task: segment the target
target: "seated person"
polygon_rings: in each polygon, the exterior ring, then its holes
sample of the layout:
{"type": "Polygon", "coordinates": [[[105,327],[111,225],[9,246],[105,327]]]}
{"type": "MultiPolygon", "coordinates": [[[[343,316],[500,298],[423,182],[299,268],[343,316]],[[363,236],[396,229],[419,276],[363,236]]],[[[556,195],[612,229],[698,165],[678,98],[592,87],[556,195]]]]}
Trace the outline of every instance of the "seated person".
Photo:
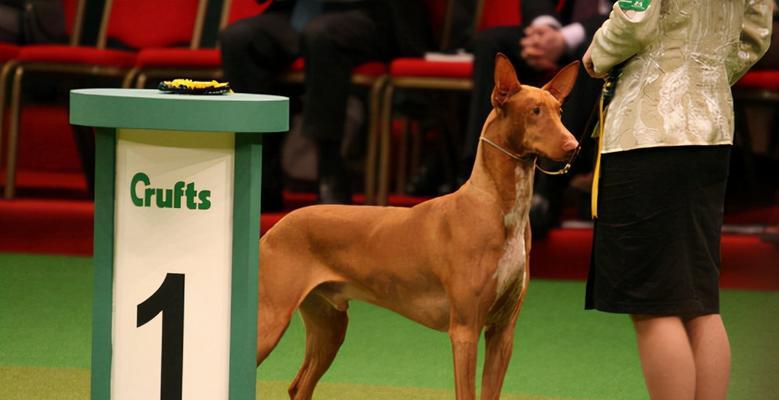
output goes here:
{"type": "MultiPolygon", "coordinates": [[[[351,177],[346,169],[340,152],[344,130],[346,105],[351,85],[351,70],[361,63],[374,60],[387,61],[396,56],[418,56],[431,47],[424,6],[413,0],[288,0],[274,2],[266,12],[259,16],[237,22],[226,29],[221,36],[222,51],[226,77],[237,91],[266,92],[270,90],[278,74],[301,54],[305,61],[305,93],[303,108],[303,134],[313,139],[318,147],[319,203],[351,203],[351,177]],[[303,3],[316,3],[321,13],[311,18],[304,24],[293,26],[295,18],[292,12],[303,3]]],[[[272,146],[266,146],[273,154],[265,154],[276,159],[279,151],[272,146]]],[[[275,193],[267,193],[272,198],[275,193]]]]}
{"type": "MultiPolygon", "coordinates": [[[[300,56],[300,30],[310,17],[318,13],[320,4],[314,0],[274,0],[262,14],[239,20],[226,27],[220,34],[219,40],[225,78],[236,92],[265,94],[276,93],[277,78],[283,72],[300,56]]],[[[283,208],[282,190],[283,186],[283,175],[281,165],[281,147],[284,135],[280,133],[264,134],[263,159],[263,167],[264,183],[262,187],[262,211],[277,211],[283,208]]],[[[256,0],[261,4],[269,0],[256,0]]]]}
{"type": "Polygon", "coordinates": [[[301,51],[305,61],[305,93],[303,112],[303,134],[313,139],[318,145],[319,203],[351,203],[351,178],[341,154],[347,100],[350,90],[352,69],[362,63],[370,61],[387,61],[400,56],[420,56],[433,47],[424,3],[416,0],[321,0],[324,8],[323,14],[312,19],[304,28],[302,34],[301,51]]]}
{"type": "Polygon", "coordinates": [[[67,36],[65,32],[65,17],[62,0],[0,0],[0,42],[12,43],[20,45],[38,43],[63,43],[67,41],[67,36]]]}

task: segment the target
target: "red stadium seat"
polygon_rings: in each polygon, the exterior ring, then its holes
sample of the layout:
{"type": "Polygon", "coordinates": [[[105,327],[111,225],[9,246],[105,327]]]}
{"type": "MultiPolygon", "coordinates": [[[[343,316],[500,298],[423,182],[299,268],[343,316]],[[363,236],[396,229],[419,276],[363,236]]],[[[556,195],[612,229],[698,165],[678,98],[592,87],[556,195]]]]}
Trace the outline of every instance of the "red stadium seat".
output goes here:
{"type": "Polygon", "coordinates": [[[734,86],[734,90],[743,92],[744,91],[753,90],[761,92],[779,92],[779,70],[751,70],[744,75],[734,86]]]}
{"type": "Polygon", "coordinates": [[[5,62],[11,60],[15,58],[19,51],[19,47],[15,45],[6,43],[0,43],[0,64],[5,62]]]}
{"type": "MultiPolygon", "coordinates": [[[[135,80],[135,87],[144,88],[149,77],[164,79],[180,77],[184,76],[192,78],[211,79],[220,79],[222,75],[221,66],[222,62],[219,50],[215,48],[199,48],[199,42],[193,42],[189,48],[170,48],[148,47],[141,50],[135,62],[134,68],[130,75],[129,80],[135,80]]],[[[232,22],[257,15],[265,11],[271,2],[259,4],[254,0],[223,0],[220,22],[220,30],[232,22]]],[[[132,86],[132,81],[127,83],[132,86]]]]}
{"type": "Polygon", "coordinates": [[[85,0],[63,0],[66,19],[66,30],[70,37],[69,45],[46,44],[23,46],[8,67],[2,70],[8,75],[0,76],[0,85],[13,73],[13,77],[7,157],[5,198],[14,197],[16,162],[16,149],[19,132],[19,120],[23,77],[25,72],[40,72],[92,77],[97,76],[123,78],[126,87],[128,73],[135,62],[137,51],[124,48],[135,49],[193,44],[199,41],[205,12],[206,0],[110,0],[105,2],[97,46],[79,46],[81,26],[85,0]]]}

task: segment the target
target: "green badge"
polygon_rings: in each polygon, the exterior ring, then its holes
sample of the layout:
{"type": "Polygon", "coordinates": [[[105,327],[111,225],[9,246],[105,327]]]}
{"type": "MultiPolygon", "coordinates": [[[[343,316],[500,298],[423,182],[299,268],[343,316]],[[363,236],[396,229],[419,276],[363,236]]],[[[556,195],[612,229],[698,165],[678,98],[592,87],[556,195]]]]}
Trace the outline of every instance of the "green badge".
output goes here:
{"type": "Polygon", "coordinates": [[[620,0],[619,3],[620,8],[624,10],[646,11],[650,4],[651,0],[620,0]]]}

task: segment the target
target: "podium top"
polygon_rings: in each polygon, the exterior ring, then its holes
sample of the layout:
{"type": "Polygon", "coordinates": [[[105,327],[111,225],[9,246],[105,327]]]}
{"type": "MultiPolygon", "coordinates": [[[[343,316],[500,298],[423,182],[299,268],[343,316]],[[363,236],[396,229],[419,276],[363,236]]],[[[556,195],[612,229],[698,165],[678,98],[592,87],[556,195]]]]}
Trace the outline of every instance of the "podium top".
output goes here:
{"type": "Polygon", "coordinates": [[[70,124],[97,127],[226,132],[283,132],[289,129],[289,110],[288,97],[237,93],[222,95],[187,95],[163,93],[156,89],[79,89],[70,91],[70,124]]]}

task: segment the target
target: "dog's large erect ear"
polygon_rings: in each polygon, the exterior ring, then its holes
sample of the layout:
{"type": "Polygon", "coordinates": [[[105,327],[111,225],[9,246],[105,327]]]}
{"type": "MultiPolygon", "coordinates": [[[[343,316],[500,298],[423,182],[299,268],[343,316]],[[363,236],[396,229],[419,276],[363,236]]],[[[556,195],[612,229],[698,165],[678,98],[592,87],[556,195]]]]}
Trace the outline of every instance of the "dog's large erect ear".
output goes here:
{"type": "Polygon", "coordinates": [[[561,104],[571,91],[576,81],[579,71],[579,66],[580,62],[578,60],[571,63],[560,70],[551,81],[542,88],[552,94],[561,104]]]}
{"type": "Polygon", "coordinates": [[[495,86],[492,95],[491,100],[493,107],[497,108],[501,107],[511,96],[519,91],[521,86],[520,86],[514,67],[507,57],[501,53],[497,53],[495,60],[495,69],[494,74],[495,86]]]}

